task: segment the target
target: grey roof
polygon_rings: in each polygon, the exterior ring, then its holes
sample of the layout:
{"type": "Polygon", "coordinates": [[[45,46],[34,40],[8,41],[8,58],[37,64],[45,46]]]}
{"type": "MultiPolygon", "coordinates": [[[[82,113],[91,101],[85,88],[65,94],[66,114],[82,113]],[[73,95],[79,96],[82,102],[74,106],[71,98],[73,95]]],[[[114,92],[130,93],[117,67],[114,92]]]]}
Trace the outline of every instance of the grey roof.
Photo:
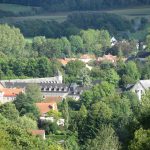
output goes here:
{"type": "MultiPolygon", "coordinates": [[[[80,86],[75,83],[70,84],[56,83],[37,83],[41,89],[41,92],[48,93],[68,93],[68,95],[81,95],[83,91],[90,89],[87,87],[80,86]]],[[[21,88],[25,88],[30,84],[34,84],[32,83],[12,82],[6,82],[4,83],[3,81],[3,86],[7,88],[14,88],[16,87],[21,88]]]]}

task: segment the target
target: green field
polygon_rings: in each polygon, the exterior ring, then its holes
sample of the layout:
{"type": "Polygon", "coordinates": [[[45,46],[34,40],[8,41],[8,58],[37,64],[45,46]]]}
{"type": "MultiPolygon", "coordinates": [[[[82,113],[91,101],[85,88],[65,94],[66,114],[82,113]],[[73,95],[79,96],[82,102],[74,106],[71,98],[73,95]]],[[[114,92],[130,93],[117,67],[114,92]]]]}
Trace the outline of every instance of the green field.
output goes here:
{"type": "MultiPolygon", "coordinates": [[[[49,21],[54,20],[58,22],[62,22],[65,21],[68,15],[69,14],[73,12],[67,12],[63,13],[59,12],[57,13],[45,13],[37,15],[30,16],[12,17],[8,17],[2,18],[0,19],[0,23],[13,23],[21,21],[30,20],[34,20],[38,19],[44,21],[49,21]]],[[[143,6],[139,7],[124,9],[117,9],[106,11],[95,11],[93,12],[100,13],[104,12],[111,13],[112,13],[124,16],[130,19],[138,17],[145,17],[149,19],[150,21],[150,6],[143,6]]],[[[12,13],[27,12],[31,12],[33,11],[33,7],[27,6],[18,5],[8,4],[0,4],[0,10],[14,12],[12,13]]],[[[85,13],[91,13],[94,11],[85,11],[85,13]]],[[[41,8],[36,8],[39,9],[41,8]]]]}
{"type": "Polygon", "coordinates": [[[33,12],[35,8],[36,10],[37,8],[37,10],[41,8],[38,7],[24,6],[23,5],[9,4],[0,4],[0,10],[8,12],[11,12],[15,14],[18,14],[22,12],[33,12]]]}
{"type": "Polygon", "coordinates": [[[52,21],[53,20],[58,22],[62,22],[66,20],[67,16],[68,15],[58,15],[54,16],[53,14],[51,15],[38,15],[32,16],[18,17],[8,17],[2,18],[0,19],[0,23],[13,23],[23,21],[32,20],[36,20],[39,19],[37,20],[48,21],[52,21]]]}
{"type": "Polygon", "coordinates": [[[150,6],[143,6],[141,7],[137,7],[125,9],[118,9],[109,11],[105,11],[105,12],[112,13],[124,16],[131,18],[140,17],[145,17],[149,19],[150,21],[150,6]]]}

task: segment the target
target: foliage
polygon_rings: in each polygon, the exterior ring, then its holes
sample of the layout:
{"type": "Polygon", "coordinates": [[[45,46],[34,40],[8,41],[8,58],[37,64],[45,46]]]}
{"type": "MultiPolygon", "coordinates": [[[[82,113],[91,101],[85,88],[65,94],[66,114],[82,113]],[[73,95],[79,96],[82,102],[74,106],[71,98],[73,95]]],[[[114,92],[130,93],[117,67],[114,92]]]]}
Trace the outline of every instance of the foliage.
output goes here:
{"type": "Polygon", "coordinates": [[[26,95],[22,93],[17,96],[15,101],[14,102],[15,105],[17,110],[19,111],[20,115],[24,116],[23,115],[32,113],[35,119],[37,119],[39,116],[39,111],[35,105],[35,102],[37,101],[34,100],[30,97],[29,97],[26,95]]]}
{"type": "Polygon", "coordinates": [[[115,134],[115,131],[109,126],[102,126],[99,132],[96,137],[97,138],[92,139],[94,140],[89,140],[89,141],[86,148],[88,150],[112,150],[112,149],[114,150],[118,150],[120,148],[120,144],[118,139],[115,134]]]}
{"type": "Polygon", "coordinates": [[[69,83],[77,81],[79,73],[84,67],[85,69],[85,64],[82,62],[78,60],[74,60],[76,61],[71,61],[66,65],[65,70],[66,75],[67,73],[66,82],[71,82],[69,83]]]}
{"type": "Polygon", "coordinates": [[[55,110],[51,110],[46,114],[51,117],[52,117],[57,120],[63,115],[59,112],[55,110]]]}
{"type": "Polygon", "coordinates": [[[16,56],[16,55],[21,56],[25,45],[25,41],[23,36],[20,32],[20,30],[14,27],[10,27],[7,25],[0,25],[0,43],[1,43],[0,47],[0,51],[7,55],[11,55],[16,56]]]}
{"type": "Polygon", "coordinates": [[[26,88],[26,93],[27,97],[29,97],[35,101],[33,102],[38,102],[42,100],[43,99],[40,87],[36,84],[29,84],[26,88]]]}
{"type": "Polygon", "coordinates": [[[14,104],[10,103],[6,103],[6,104],[0,106],[0,113],[6,118],[10,120],[17,120],[19,117],[19,113],[14,104]]]}
{"type": "Polygon", "coordinates": [[[131,141],[131,145],[129,146],[129,150],[148,150],[150,146],[150,141],[149,143],[150,139],[150,130],[145,130],[141,128],[142,129],[140,129],[135,132],[135,136],[133,140],[131,141]]]}

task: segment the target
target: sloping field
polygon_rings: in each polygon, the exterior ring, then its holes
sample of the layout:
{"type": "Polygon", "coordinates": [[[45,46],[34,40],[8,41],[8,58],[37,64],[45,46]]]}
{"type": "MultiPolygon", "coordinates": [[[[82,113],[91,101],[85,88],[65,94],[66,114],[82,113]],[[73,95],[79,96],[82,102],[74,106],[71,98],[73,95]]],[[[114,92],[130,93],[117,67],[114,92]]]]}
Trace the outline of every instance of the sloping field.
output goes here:
{"type": "MultiPolygon", "coordinates": [[[[54,20],[58,22],[62,22],[65,21],[68,15],[69,14],[73,12],[60,12],[56,13],[50,13],[42,14],[31,16],[12,17],[10,17],[0,18],[0,23],[13,23],[21,21],[34,20],[38,19],[44,21],[49,21],[54,20]]],[[[149,19],[150,21],[150,6],[142,6],[140,7],[131,8],[123,9],[117,9],[106,11],[85,11],[85,13],[93,13],[91,12],[101,13],[103,12],[112,13],[124,16],[130,19],[137,17],[145,17],[149,19]]],[[[33,11],[34,8],[29,6],[16,5],[12,4],[0,4],[0,10],[6,11],[10,11],[15,13],[24,12],[28,12],[33,11]]],[[[83,10],[82,12],[84,12],[83,10]]]]}
{"type": "Polygon", "coordinates": [[[144,6],[140,7],[137,7],[125,9],[118,9],[109,11],[105,11],[105,12],[112,13],[120,15],[126,16],[130,18],[139,17],[145,17],[149,19],[150,21],[150,6],[144,6]]]}
{"type": "Polygon", "coordinates": [[[0,4],[0,10],[8,12],[11,12],[15,14],[18,14],[22,12],[31,12],[35,10],[33,9],[37,9],[37,10],[41,8],[38,7],[24,6],[23,5],[9,4],[0,4]]]}

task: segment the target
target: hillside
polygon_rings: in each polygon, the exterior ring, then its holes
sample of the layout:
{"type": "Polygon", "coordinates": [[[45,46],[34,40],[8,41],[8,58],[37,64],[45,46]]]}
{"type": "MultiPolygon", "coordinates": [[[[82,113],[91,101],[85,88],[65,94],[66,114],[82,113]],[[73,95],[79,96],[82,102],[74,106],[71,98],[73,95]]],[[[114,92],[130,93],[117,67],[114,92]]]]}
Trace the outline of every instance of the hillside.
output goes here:
{"type": "Polygon", "coordinates": [[[119,8],[123,8],[127,7],[136,6],[146,5],[150,4],[150,1],[148,0],[117,0],[117,3],[116,0],[83,0],[47,0],[46,1],[40,0],[27,0],[29,1],[23,0],[14,0],[12,3],[12,0],[0,0],[0,3],[8,3],[19,4],[29,6],[40,6],[45,9],[49,11],[64,11],[81,10],[97,10],[106,9],[119,8]]]}

